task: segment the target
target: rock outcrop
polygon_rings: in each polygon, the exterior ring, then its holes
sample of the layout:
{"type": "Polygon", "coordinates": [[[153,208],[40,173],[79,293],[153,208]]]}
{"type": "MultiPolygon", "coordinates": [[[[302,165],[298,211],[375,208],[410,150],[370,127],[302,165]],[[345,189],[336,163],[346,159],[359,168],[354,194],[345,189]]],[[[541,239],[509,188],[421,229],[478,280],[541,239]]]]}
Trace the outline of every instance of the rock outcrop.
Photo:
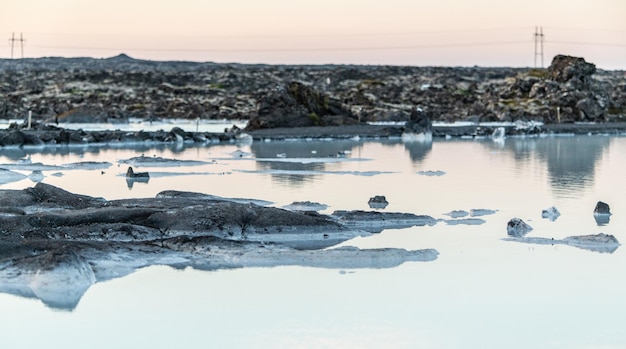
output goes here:
{"type": "Polygon", "coordinates": [[[584,58],[561,55],[557,55],[553,59],[548,69],[548,73],[551,80],[560,83],[570,83],[582,87],[588,86],[591,80],[591,76],[596,72],[596,68],[594,64],[586,62],[584,58]]]}
{"type": "Polygon", "coordinates": [[[0,60],[0,119],[23,119],[32,111],[34,121],[65,122],[100,122],[123,123],[132,118],[151,120],[173,118],[196,119],[251,119],[286,112],[299,117],[291,122],[296,125],[320,125],[345,124],[354,120],[362,122],[383,121],[410,121],[412,112],[420,107],[435,121],[541,121],[548,123],[583,121],[623,121],[626,114],[626,77],[622,71],[601,71],[582,59],[560,55],[555,57],[549,69],[459,67],[359,66],[328,65],[310,66],[285,66],[143,61],[126,56],[103,59],[78,58],[74,59],[51,58],[0,60]]]}
{"type": "Polygon", "coordinates": [[[352,113],[342,106],[341,102],[319,92],[314,89],[299,82],[289,82],[286,86],[275,89],[260,98],[257,114],[251,117],[245,130],[248,131],[265,128],[292,127],[353,125],[359,123],[352,113]]]}

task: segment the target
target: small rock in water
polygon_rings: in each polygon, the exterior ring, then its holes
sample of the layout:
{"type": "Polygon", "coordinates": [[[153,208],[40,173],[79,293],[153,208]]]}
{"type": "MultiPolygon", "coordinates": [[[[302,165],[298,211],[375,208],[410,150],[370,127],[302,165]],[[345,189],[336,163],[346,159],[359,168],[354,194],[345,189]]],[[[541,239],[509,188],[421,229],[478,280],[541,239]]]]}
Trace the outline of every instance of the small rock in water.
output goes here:
{"type": "Polygon", "coordinates": [[[594,215],[611,215],[610,210],[610,208],[608,204],[601,201],[598,201],[595,207],[594,211],[594,215]]]}
{"type": "Polygon", "coordinates": [[[512,218],[507,224],[507,233],[509,236],[522,237],[532,230],[533,228],[526,223],[521,219],[517,218],[512,218]]]}
{"type": "Polygon", "coordinates": [[[128,169],[126,175],[127,178],[149,178],[149,173],[147,172],[134,172],[132,167],[128,167],[128,169]]]}
{"type": "Polygon", "coordinates": [[[44,176],[41,170],[33,170],[29,176],[28,177],[31,181],[36,182],[34,183],[41,182],[44,178],[44,176]]]}
{"type": "Polygon", "coordinates": [[[546,218],[550,220],[551,221],[555,221],[560,215],[560,213],[557,208],[553,206],[547,209],[542,210],[542,218],[546,218]]]}
{"type": "Polygon", "coordinates": [[[376,196],[370,198],[368,202],[369,207],[372,208],[378,209],[382,209],[386,208],[389,203],[388,202],[385,196],[380,195],[376,195],[376,196]]]}
{"type": "Polygon", "coordinates": [[[442,176],[446,173],[444,171],[438,170],[435,171],[429,170],[425,171],[418,171],[417,173],[421,175],[428,176],[442,176]]]}

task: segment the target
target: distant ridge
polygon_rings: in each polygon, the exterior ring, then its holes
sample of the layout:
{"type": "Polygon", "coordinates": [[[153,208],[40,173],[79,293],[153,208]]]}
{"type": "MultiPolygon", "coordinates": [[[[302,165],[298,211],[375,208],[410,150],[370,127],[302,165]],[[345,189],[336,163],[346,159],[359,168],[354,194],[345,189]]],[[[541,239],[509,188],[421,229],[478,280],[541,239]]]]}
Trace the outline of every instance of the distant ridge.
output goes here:
{"type": "Polygon", "coordinates": [[[138,61],[124,53],[120,53],[119,55],[112,57],[111,57],[104,59],[110,61],[123,62],[131,62],[138,61]]]}

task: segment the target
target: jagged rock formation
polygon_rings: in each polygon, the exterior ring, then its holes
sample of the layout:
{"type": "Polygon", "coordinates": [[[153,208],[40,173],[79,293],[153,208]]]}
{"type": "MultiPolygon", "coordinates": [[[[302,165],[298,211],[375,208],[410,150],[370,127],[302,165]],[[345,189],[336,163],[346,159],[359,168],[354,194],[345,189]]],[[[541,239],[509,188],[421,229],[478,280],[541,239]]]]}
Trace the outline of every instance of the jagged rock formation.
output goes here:
{"type": "Polygon", "coordinates": [[[600,201],[598,201],[593,211],[594,215],[611,215],[610,211],[610,207],[607,203],[600,201]]]}
{"type": "Polygon", "coordinates": [[[70,58],[52,58],[0,60],[0,119],[24,119],[30,109],[36,121],[64,122],[89,121],[127,122],[128,118],[157,119],[165,118],[212,119],[252,119],[274,108],[289,106],[309,124],[345,124],[346,118],[334,119],[330,115],[341,115],[362,121],[409,121],[415,108],[420,108],[435,121],[501,121],[532,120],[550,123],[580,121],[623,121],[626,114],[626,78],[624,72],[598,70],[578,57],[556,56],[549,69],[459,67],[352,66],[346,65],[284,66],[142,61],[122,55],[108,59],[70,58]],[[307,98],[298,101],[297,95],[307,98]]]}
{"type": "Polygon", "coordinates": [[[289,82],[286,86],[278,88],[260,98],[257,114],[251,117],[245,130],[248,131],[265,128],[290,127],[353,125],[359,123],[351,112],[343,107],[340,101],[332,99],[327,95],[322,94],[310,87],[298,82],[289,82]]]}

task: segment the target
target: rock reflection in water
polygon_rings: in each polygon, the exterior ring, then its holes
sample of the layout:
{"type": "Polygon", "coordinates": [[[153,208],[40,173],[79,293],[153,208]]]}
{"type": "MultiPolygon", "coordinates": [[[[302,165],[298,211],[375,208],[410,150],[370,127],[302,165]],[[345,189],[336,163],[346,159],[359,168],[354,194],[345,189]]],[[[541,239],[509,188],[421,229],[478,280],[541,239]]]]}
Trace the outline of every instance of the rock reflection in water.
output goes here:
{"type": "Polygon", "coordinates": [[[432,150],[432,141],[427,142],[403,142],[404,146],[408,152],[410,157],[413,162],[422,162],[429,154],[432,150]]]}
{"type": "Polygon", "coordinates": [[[578,136],[560,137],[507,139],[507,147],[514,155],[516,159],[527,159],[534,156],[546,162],[550,185],[556,197],[568,196],[590,186],[595,180],[595,171],[597,164],[611,143],[611,138],[578,136]]]}
{"type": "MultiPolygon", "coordinates": [[[[359,141],[338,141],[300,141],[296,142],[288,141],[277,141],[265,143],[253,143],[251,146],[251,151],[256,159],[274,159],[278,158],[295,159],[318,159],[341,158],[349,157],[355,148],[359,146],[359,141]]],[[[315,181],[318,176],[313,173],[327,171],[327,163],[323,161],[257,161],[257,168],[261,171],[272,171],[271,176],[279,182],[288,183],[291,185],[300,186],[315,181]],[[297,172],[303,172],[299,175],[297,172]]]]}

